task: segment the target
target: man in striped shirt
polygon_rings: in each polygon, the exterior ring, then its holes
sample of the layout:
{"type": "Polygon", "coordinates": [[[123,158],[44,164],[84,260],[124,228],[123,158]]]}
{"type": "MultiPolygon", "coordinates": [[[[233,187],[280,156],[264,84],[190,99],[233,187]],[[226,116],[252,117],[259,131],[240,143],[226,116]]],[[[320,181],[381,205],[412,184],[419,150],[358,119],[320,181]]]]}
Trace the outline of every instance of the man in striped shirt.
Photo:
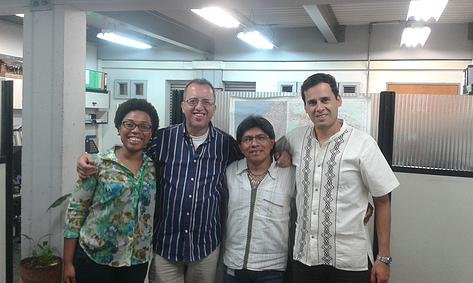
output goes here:
{"type": "MultiPolygon", "coordinates": [[[[156,180],[162,183],[157,193],[155,224],[155,232],[153,244],[155,255],[150,269],[149,278],[151,283],[188,283],[213,283],[215,279],[221,236],[223,184],[226,167],[234,161],[242,158],[238,145],[234,138],[221,130],[212,126],[211,121],[216,109],[214,88],[209,81],[202,79],[194,79],[185,86],[184,99],[181,105],[185,118],[183,123],[158,130],[148,147],[146,154],[154,160],[162,173],[156,180]]],[[[82,156],[77,164],[80,177],[90,176],[96,171],[87,156],[82,156]]]]}
{"type": "Polygon", "coordinates": [[[156,229],[154,242],[155,256],[149,274],[150,282],[203,282],[201,283],[214,282],[221,238],[223,180],[227,165],[242,157],[235,139],[221,130],[212,126],[210,121],[216,110],[214,88],[208,80],[196,79],[187,84],[181,106],[185,119],[184,123],[160,129],[150,144],[147,153],[155,160],[163,164],[162,183],[158,196],[156,211],[156,229]]]}

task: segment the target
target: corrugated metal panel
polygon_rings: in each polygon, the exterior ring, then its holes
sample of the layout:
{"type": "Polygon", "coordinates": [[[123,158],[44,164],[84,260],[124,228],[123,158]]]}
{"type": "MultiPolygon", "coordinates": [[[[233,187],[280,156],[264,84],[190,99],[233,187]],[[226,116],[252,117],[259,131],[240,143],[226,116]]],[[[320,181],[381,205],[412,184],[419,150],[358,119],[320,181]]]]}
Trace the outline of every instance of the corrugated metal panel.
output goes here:
{"type": "Polygon", "coordinates": [[[247,15],[251,20],[257,24],[265,25],[269,25],[273,27],[283,27],[287,28],[292,27],[303,27],[314,26],[313,22],[309,16],[305,11],[302,6],[295,6],[291,7],[267,7],[264,9],[252,9],[247,15]]]}
{"type": "MultiPolygon", "coordinates": [[[[331,5],[333,11],[340,25],[365,25],[371,22],[400,20],[404,21],[407,16],[410,1],[404,0],[402,1],[391,1],[373,2],[359,3],[362,1],[353,1],[352,3],[334,4],[331,5]]],[[[440,23],[463,23],[473,21],[473,1],[469,0],[450,0],[442,15],[439,20],[440,23]]]]}
{"type": "Polygon", "coordinates": [[[445,9],[439,20],[439,23],[464,23],[473,21],[473,1],[469,0],[450,0],[445,9]]]}
{"type": "Polygon", "coordinates": [[[473,96],[445,95],[406,95],[396,95],[396,105],[393,148],[393,165],[399,166],[466,171],[473,171],[473,149],[472,145],[473,137],[473,96]]]}
{"type": "Polygon", "coordinates": [[[256,90],[256,82],[252,82],[232,81],[224,81],[224,90],[228,92],[255,92],[256,90]]]}
{"type": "Polygon", "coordinates": [[[371,22],[381,21],[402,20],[406,18],[410,1],[385,1],[381,2],[360,3],[338,4],[330,5],[340,25],[365,25],[371,22]]]}
{"type": "Polygon", "coordinates": [[[181,80],[183,81],[170,81],[170,88],[169,99],[170,105],[168,114],[170,118],[169,117],[169,122],[171,125],[179,123],[183,121],[184,117],[180,106],[183,99],[183,95],[185,87],[189,81],[181,80]]]}
{"type": "Polygon", "coordinates": [[[185,80],[181,81],[171,81],[170,84],[170,90],[184,90],[185,87],[189,81],[185,80]]]}

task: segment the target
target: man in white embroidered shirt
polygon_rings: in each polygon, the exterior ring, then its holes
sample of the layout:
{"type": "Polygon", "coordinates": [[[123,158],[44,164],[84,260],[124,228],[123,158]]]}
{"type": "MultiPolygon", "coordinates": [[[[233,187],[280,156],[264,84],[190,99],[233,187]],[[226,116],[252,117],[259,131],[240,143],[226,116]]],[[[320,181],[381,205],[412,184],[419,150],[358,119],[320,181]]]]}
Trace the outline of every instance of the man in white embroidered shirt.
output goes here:
{"type": "Polygon", "coordinates": [[[390,270],[390,200],[388,195],[399,183],[374,140],[371,136],[352,127],[342,120],[338,119],[338,108],[342,105],[342,100],[338,92],[336,80],[331,75],[318,73],[307,78],[300,89],[305,109],[314,125],[294,129],[278,142],[278,149],[288,149],[292,157],[292,163],[297,167],[296,180],[297,193],[296,198],[297,218],[295,240],[293,255],[293,282],[315,282],[319,283],[344,282],[370,282],[379,283],[388,282],[390,270]],[[370,194],[373,196],[379,251],[370,273],[368,269],[368,256],[373,259],[369,234],[363,220],[370,194]]]}

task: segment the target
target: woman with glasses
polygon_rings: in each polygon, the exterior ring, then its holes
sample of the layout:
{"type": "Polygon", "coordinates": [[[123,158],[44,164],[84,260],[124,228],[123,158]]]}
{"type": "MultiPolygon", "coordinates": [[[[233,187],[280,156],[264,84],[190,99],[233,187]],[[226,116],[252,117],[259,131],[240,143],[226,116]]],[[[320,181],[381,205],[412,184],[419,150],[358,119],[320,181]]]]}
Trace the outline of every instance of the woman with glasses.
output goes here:
{"type": "Polygon", "coordinates": [[[123,145],[114,147],[104,152],[94,155],[94,159],[98,173],[90,178],[77,181],[67,210],[64,237],[64,283],[88,283],[92,282],[111,283],[144,283],[148,263],[152,256],[151,242],[153,231],[153,222],[156,188],[156,177],[153,162],[143,151],[159,124],[158,114],[151,104],[141,99],[131,99],[119,105],[114,122],[123,145]]]}
{"type": "Polygon", "coordinates": [[[226,171],[226,182],[228,190],[228,217],[226,223],[224,258],[225,268],[224,283],[247,282],[267,282],[282,283],[287,262],[290,209],[290,205],[294,192],[294,167],[281,168],[276,166],[273,156],[275,141],[275,135],[273,127],[269,121],[259,116],[249,116],[241,122],[237,129],[237,139],[241,151],[246,158],[230,164],[226,171]]]}

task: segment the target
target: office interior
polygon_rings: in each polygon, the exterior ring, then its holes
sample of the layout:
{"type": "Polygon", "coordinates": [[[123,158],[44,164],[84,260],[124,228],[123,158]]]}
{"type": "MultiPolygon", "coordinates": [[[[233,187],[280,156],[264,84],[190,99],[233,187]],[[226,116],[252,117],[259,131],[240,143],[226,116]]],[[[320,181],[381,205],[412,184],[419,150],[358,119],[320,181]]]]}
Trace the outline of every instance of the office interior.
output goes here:
{"type": "MultiPolygon", "coordinates": [[[[1,80],[13,80],[13,146],[12,151],[14,179],[9,188],[6,184],[4,157],[1,162],[0,225],[5,233],[0,234],[0,282],[12,281],[14,272],[10,270],[13,254],[12,243],[22,233],[36,237],[47,234],[60,255],[62,251],[63,212],[59,209],[46,211],[50,203],[63,194],[71,192],[77,177],[75,169],[78,156],[85,151],[104,150],[120,142],[112,121],[118,105],[130,96],[143,97],[154,105],[160,116],[160,128],[173,124],[176,108],[173,104],[173,94],[182,90],[185,83],[194,78],[207,78],[221,92],[253,92],[253,98],[264,97],[269,93],[287,93],[297,96],[301,82],[308,76],[317,72],[331,73],[352,94],[376,95],[395,86],[448,87],[454,96],[469,96],[473,82],[473,2],[466,0],[450,0],[439,20],[423,23],[432,30],[424,46],[409,48],[399,45],[403,29],[410,24],[406,19],[409,1],[336,0],[220,1],[219,5],[235,13],[243,24],[240,28],[228,29],[216,27],[193,14],[189,9],[204,7],[209,1],[160,1],[78,0],[50,1],[8,0],[0,2],[0,40],[1,80]],[[239,31],[258,28],[272,39],[276,47],[268,50],[257,49],[236,38],[239,31]],[[97,32],[114,31],[148,43],[153,48],[140,50],[107,42],[97,38],[97,32]],[[99,89],[85,92],[86,85],[91,83],[92,76],[99,76],[99,89]],[[25,14],[22,19],[14,14],[25,14]]],[[[473,212],[473,156],[470,149],[461,170],[428,170],[428,164],[421,170],[395,170],[401,186],[392,193],[391,251],[394,262],[391,268],[391,283],[468,282],[473,281],[473,227],[471,219],[473,212]]],[[[463,128],[468,134],[463,148],[472,148],[471,124],[466,123],[463,128]]],[[[31,250],[31,242],[21,240],[21,257],[27,257],[31,250]]],[[[444,110],[445,117],[453,114],[444,110]]]]}

